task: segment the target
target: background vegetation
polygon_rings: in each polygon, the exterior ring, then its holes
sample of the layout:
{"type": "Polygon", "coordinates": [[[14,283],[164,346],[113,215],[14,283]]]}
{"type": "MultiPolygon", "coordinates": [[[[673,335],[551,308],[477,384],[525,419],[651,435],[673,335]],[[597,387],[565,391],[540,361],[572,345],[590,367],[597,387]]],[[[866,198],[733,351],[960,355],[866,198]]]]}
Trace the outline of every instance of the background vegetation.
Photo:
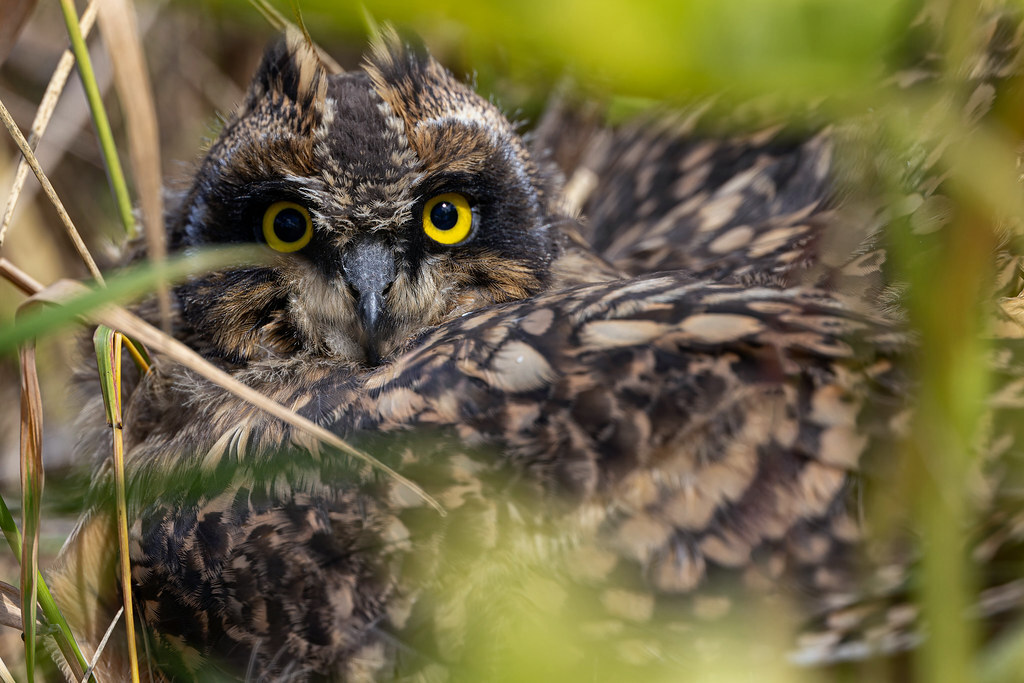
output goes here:
{"type": "MultiPolygon", "coordinates": [[[[965,1],[743,0],[647,0],[613,5],[573,0],[501,3],[378,1],[363,4],[307,0],[300,5],[310,34],[345,67],[356,67],[374,23],[392,21],[408,35],[418,35],[451,70],[473,76],[481,90],[524,121],[536,120],[553,90],[567,87],[606,104],[613,120],[652,106],[675,106],[710,96],[724,102],[765,101],[779,117],[814,110],[824,119],[843,122],[884,110],[877,139],[865,140],[864,158],[909,159],[919,150],[945,149],[947,183],[961,210],[927,254],[895,233],[892,248],[907,283],[910,321],[920,334],[921,399],[906,471],[893,487],[904,509],[886,509],[886,513],[906,520],[926,540],[918,590],[933,629],[912,670],[918,681],[1022,680],[1024,641],[1017,631],[983,644],[962,616],[979,595],[965,536],[974,516],[965,482],[974,467],[990,383],[982,338],[994,307],[992,250],[1007,231],[1014,235],[1022,215],[1017,165],[1024,119],[1016,84],[986,123],[965,122],[955,114],[969,53],[976,48],[978,18],[991,4],[965,1]],[[936,79],[913,93],[879,87],[887,72],[925,54],[936,79]],[[923,11],[934,33],[916,31],[923,11]]],[[[263,48],[276,32],[253,6],[239,0],[215,2],[146,2],[136,6],[158,123],[160,171],[169,184],[186,177],[203,139],[216,129],[215,113],[228,113],[241,98],[263,48]]],[[[74,73],[36,154],[102,269],[111,264],[125,233],[78,75],[74,73]]],[[[47,336],[38,347],[44,410],[43,460],[48,470],[42,517],[43,556],[59,547],[79,498],[61,471],[69,466],[76,401],[64,401],[78,329],[70,326],[47,336]]],[[[12,42],[0,46],[0,99],[25,132],[68,39],[58,3],[27,1],[0,8],[0,21],[12,42]],[[21,30],[13,30],[16,5],[31,9],[21,30]]],[[[0,254],[46,285],[62,277],[88,278],[53,210],[30,177],[0,254]]],[[[17,356],[7,348],[0,357],[0,474],[8,504],[22,499],[17,440],[19,392],[17,356]]],[[[93,37],[88,43],[122,160],[129,168],[128,192],[136,202],[144,185],[128,155],[125,115],[130,98],[118,97],[110,64],[125,51],[122,43],[107,45],[93,37]]],[[[0,329],[14,329],[13,315],[24,295],[0,280],[0,329]]],[[[9,630],[0,652],[19,680],[28,673],[16,632],[9,630]]],[[[896,162],[883,179],[902,202],[913,178],[896,162]]],[[[6,197],[17,156],[13,143],[0,160],[0,197],[6,197]]],[[[1003,301],[1002,336],[1019,336],[1012,302],[1003,301]]],[[[17,559],[10,555],[0,580],[19,586],[17,559]]],[[[717,671],[714,678],[745,677],[745,672],[717,671]]]]}

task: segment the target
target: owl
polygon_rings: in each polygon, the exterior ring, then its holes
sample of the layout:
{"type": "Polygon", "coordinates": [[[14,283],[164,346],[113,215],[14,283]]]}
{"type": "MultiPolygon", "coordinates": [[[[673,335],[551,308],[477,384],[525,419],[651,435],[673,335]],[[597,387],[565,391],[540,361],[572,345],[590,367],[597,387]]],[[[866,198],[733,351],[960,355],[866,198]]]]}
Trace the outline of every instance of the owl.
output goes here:
{"type": "Polygon", "coordinates": [[[618,273],[593,252],[576,243],[562,227],[572,223],[549,170],[532,159],[524,143],[500,112],[434,63],[421,63],[393,42],[378,46],[361,72],[331,75],[319,64],[312,48],[295,40],[267,54],[243,106],[211,148],[169,229],[172,248],[259,242],[280,255],[271,266],[195,280],[181,295],[182,320],[207,355],[241,367],[271,357],[329,358],[365,366],[380,364],[420,331],[485,306],[526,298],[544,290],[617,277],[618,273]]]}
{"type": "MultiPolygon", "coordinates": [[[[364,468],[174,363],[157,361],[126,396],[125,447],[130,499],[132,587],[148,674],[153,680],[494,679],[519,676],[616,678],[681,672],[729,638],[726,626],[768,609],[781,634],[823,620],[825,634],[804,642],[812,660],[842,659],[845,644],[891,653],[913,646],[915,621],[886,602],[904,588],[908,552],[884,547],[890,582],[880,589],[866,564],[860,497],[866,481],[882,472],[907,432],[911,335],[877,300],[889,285],[873,230],[837,242],[849,252],[835,259],[835,225],[847,227],[830,162],[839,138],[832,130],[801,136],[779,129],[714,138],[699,131],[697,114],[658,117],[612,131],[569,109],[554,108],[529,145],[498,109],[436,63],[387,32],[375,42],[360,71],[332,73],[303,35],[293,32],[266,52],[244,102],[223,128],[168,216],[168,242],[176,252],[223,244],[260,244],[262,261],[195,276],[175,289],[174,335],[237,378],[370,453],[423,488],[444,510],[440,513],[395,479],[364,468]],[[871,631],[854,618],[873,599],[886,627],[871,631]],[[524,641],[548,646],[524,660],[515,644],[524,641]]],[[[54,590],[87,650],[95,650],[121,604],[104,436],[86,433],[83,448],[98,461],[89,507],[51,575],[54,590]]],[[[103,651],[99,670],[120,681],[128,647],[115,632],[103,651]]]]}

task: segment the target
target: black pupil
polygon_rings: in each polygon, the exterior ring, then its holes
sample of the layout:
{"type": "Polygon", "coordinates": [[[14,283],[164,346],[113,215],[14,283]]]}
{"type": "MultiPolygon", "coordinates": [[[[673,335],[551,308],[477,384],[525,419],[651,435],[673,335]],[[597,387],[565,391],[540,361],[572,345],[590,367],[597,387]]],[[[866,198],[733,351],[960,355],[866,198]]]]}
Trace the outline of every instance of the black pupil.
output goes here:
{"type": "Polygon", "coordinates": [[[450,230],[458,223],[458,208],[453,204],[446,201],[442,201],[435,205],[430,212],[430,218],[434,226],[440,230],[450,230]]]}
{"type": "Polygon", "coordinates": [[[285,208],[277,213],[274,219],[273,227],[275,235],[283,242],[295,242],[301,239],[304,235],[306,231],[306,223],[305,218],[302,213],[293,208],[285,208]]]}

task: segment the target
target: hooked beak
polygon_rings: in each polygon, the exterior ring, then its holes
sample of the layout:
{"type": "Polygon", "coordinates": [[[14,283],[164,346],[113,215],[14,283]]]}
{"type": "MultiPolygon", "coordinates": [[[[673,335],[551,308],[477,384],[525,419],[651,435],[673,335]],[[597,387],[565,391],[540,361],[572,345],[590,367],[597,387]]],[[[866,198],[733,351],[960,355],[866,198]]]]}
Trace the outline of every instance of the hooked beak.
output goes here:
{"type": "Polygon", "coordinates": [[[362,240],[348,250],[342,261],[345,278],[356,294],[358,301],[358,316],[366,337],[367,362],[372,365],[377,365],[381,359],[378,354],[385,292],[395,277],[395,263],[391,252],[380,241],[362,240]]]}

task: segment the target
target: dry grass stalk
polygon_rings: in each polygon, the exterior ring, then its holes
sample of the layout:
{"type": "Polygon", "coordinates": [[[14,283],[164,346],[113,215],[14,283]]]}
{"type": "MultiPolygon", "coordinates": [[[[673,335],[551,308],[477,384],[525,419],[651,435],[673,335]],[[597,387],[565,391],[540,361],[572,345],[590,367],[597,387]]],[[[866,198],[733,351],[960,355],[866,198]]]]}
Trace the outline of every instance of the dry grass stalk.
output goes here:
{"type": "MultiPolygon", "coordinates": [[[[166,243],[163,219],[164,214],[159,128],[152,92],[138,30],[134,9],[130,0],[107,0],[100,6],[99,19],[103,35],[113,66],[115,84],[124,113],[128,139],[129,153],[141,211],[149,257],[152,262],[159,264],[166,260],[166,243]]],[[[161,281],[157,289],[161,326],[167,332],[170,328],[170,293],[166,283],[161,281]]]]}
{"type": "MultiPolygon", "coordinates": [[[[68,48],[62,55],[52,75],[42,98],[30,130],[28,140],[29,146],[34,150],[45,132],[55,110],[57,103],[75,63],[73,53],[68,48]]],[[[0,246],[2,246],[30,167],[27,159],[23,157],[19,161],[10,193],[0,223],[0,246]]],[[[83,13],[80,22],[83,35],[88,36],[95,22],[97,11],[97,0],[92,0],[83,13]]]]}
{"type": "Polygon", "coordinates": [[[0,100],[0,118],[19,148],[24,158],[39,181],[45,193],[56,210],[77,252],[84,262],[93,278],[102,285],[104,279],[99,269],[52,185],[40,166],[30,146],[7,109],[0,100]]]}

